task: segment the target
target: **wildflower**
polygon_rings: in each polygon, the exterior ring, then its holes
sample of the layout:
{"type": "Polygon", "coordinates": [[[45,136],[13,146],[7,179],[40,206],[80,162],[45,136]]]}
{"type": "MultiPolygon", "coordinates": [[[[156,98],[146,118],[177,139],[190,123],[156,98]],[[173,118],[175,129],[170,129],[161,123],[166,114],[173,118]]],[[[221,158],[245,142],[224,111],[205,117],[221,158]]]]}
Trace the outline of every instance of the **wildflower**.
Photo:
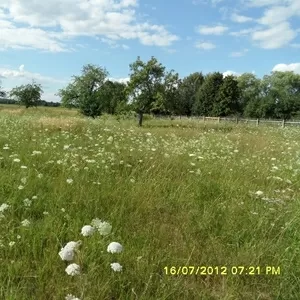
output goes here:
{"type": "Polygon", "coordinates": [[[45,211],[44,210],[43,215],[49,215],[49,212],[45,211]]]}
{"type": "Polygon", "coordinates": [[[113,137],[111,135],[107,140],[108,142],[112,142],[113,141],[113,137]]]}
{"type": "Polygon", "coordinates": [[[27,178],[25,177],[23,178],[21,178],[21,182],[24,184],[26,184],[27,180],[27,178]]]}
{"type": "Polygon", "coordinates": [[[12,161],[19,163],[20,161],[20,159],[16,158],[12,161]]]}
{"type": "Polygon", "coordinates": [[[89,225],[84,225],[86,226],[83,226],[81,230],[81,234],[84,236],[90,236],[94,233],[95,229],[95,228],[89,225]]]}
{"type": "Polygon", "coordinates": [[[110,234],[112,229],[112,225],[105,221],[101,221],[101,220],[97,218],[92,220],[91,225],[93,225],[98,230],[100,234],[104,236],[110,234]]]}
{"type": "Polygon", "coordinates": [[[73,179],[68,179],[65,181],[69,184],[72,184],[73,183],[73,179]]]}
{"type": "Polygon", "coordinates": [[[35,194],[33,197],[32,195],[32,199],[37,199],[38,198],[35,194]]]}
{"type": "Polygon", "coordinates": [[[24,189],[24,186],[20,185],[18,187],[19,191],[20,190],[24,189]]]}
{"type": "Polygon", "coordinates": [[[62,248],[60,252],[59,251],[59,256],[60,256],[62,260],[67,261],[72,261],[74,259],[74,255],[75,255],[74,251],[71,249],[62,248]]]}
{"type": "Polygon", "coordinates": [[[68,294],[65,298],[65,300],[80,300],[80,299],[71,294],[68,294]]]}
{"type": "Polygon", "coordinates": [[[5,203],[3,203],[0,207],[0,213],[4,212],[4,211],[10,207],[11,206],[5,203]]]}
{"type": "Polygon", "coordinates": [[[110,264],[112,269],[116,272],[118,272],[122,271],[122,266],[118,263],[112,263],[110,264]]]}
{"type": "Polygon", "coordinates": [[[22,165],[21,168],[22,169],[27,169],[27,166],[22,165]]]}
{"type": "Polygon", "coordinates": [[[121,253],[123,251],[123,247],[120,243],[116,242],[113,242],[109,244],[107,248],[107,252],[112,253],[121,253]]]}
{"type": "Polygon", "coordinates": [[[40,179],[43,177],[43,174],[40,173],[36,176],[40,179]]]}
{"type": "Polygon", "coordinates": [[[26,207],[30,207],[32,203],[33,202],[29,199],[27,198],[23,200],[23,202],[26,207]]]}
{"type": "Polygon", "coordinates": [[[66,244],[64,248],[63,247],[59,253],[59,257],[60,256],[62,260],[69,261],[73,260],[74,259],[75,251],[77,250],[81,243],[81,241],[76,242],[72,241],[66,244]]]}
{"type": "Polygon", "coordinates": [[[43,154],[41,153],[43,152],[39,151],[34,150],[31,155],[33,156],[43,154]]]}
{"type": "Polygon", "coordinates": [[[263,192],[262,191],[258,191],[254,193],[258,196],[262,196],[263,194],[263,192]]]}
{"type": "Polygon", "coordinates": [[[15,245],[15,243],[16,242],[12,241],[10,242],[9,243],[10,248],[11,247],[15,245]]]}
{"type": "Polygon", "coordinates": [[[30,221],[26,219],[25,219],[21,222],[22,226],[27,227],[30,225],[30,221]]]}
{"type": "Polygon", "coordinates": [[[65,269],[65,270],[67,274],[71,276],[80,275],[80,266],[75,263],[71,264],[65,269]]]}

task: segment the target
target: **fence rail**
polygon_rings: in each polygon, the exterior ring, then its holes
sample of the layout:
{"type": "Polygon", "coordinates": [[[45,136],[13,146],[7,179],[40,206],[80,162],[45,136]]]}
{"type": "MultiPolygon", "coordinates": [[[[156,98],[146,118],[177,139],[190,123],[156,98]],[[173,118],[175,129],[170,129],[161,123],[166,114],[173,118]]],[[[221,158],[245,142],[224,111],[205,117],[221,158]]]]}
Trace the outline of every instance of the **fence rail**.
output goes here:
{"type": "Polygon", "coordinates": [[[278,126],[280,126],[284,128],[286,125],[300,125],[300,120],[298,121],[288,121],[283,119],[281,120],[260,119],[235,118],[221,117],[216,117],[196,116],[190,116],[192,117],[186,116],[171,116],[171,117],[159,115],[154,115],[154,118],[161,119],[172,119],[193,120],[197,120],[205,122],[208,121],[215,121],[218,123],[226,121],[229,122],[233,122],[237,124],[240,123],[247,123],[245,124],[251,123],[255,123],[257,127],[261,124],[265,123],[269,123],[278,124],[278,126]]]}

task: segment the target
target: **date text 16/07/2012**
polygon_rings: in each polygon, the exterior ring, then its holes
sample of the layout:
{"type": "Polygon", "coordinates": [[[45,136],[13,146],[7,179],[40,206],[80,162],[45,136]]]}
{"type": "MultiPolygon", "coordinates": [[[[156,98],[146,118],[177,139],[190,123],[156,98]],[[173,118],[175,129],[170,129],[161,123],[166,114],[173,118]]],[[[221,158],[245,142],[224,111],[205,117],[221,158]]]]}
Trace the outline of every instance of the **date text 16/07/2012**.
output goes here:
{"type": "Polygon", "coordinates": [[[166,266],[162,269],[164,269],[164,275],[198,275],[202,276],[211,275],[251,275],[281,275],[281,268],[278,266],[166,266]]]}

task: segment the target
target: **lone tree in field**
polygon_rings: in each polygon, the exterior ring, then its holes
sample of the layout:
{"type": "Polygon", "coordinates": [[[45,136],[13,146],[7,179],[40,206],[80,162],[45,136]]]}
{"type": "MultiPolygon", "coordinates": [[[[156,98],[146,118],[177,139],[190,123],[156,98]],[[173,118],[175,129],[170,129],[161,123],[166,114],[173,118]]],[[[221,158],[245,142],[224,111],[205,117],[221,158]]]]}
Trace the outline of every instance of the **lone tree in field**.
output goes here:
{"type": "Polygon", "coordinates": [[[31,84],[23,85],[14,88],[9,92],[10,97],[15,98],[18,103],[25,106],[27,108],[35,106],[36,107],[41,100],[41,96],[43,92],[41,85],[36,83],[35,81],[34,82],[33,80],[31,84]]]}
{"type": "Polygon", "coordinates": [[[130,65],[130,72],[131,70],[130,79],[127,89],[128,95],[132,98],[132,102],[134,109],[138,114],[139,118],[138,126],[142,126],[143,116],[144,113],[149,113],[151,108],[153,108],[153,103],[158,100],[160,102],[163,100],[161,99],[162,93],[161,89],[162,87],[162,81],[165,75],[165,68],[162,64],[158,62],[156,58],[152,57],[148,62],[144,62],[138,57],[136,61],[130,65]]]}
{"type": "Polygon", "coordinates": [[[81,76],[73,76],[73,81],[64,89],[59,90],[58,94],[62,99],[61,101],[63,106],[68,107],[78,107],[82,114],[95,118],[96,116],[100,116],[104,110],[105,105],[105,101],[102,101],[101,92],[100,92],[104,84],[109,73],[106,69],[95,65],[88,64],[83,67],[81,76]]]}

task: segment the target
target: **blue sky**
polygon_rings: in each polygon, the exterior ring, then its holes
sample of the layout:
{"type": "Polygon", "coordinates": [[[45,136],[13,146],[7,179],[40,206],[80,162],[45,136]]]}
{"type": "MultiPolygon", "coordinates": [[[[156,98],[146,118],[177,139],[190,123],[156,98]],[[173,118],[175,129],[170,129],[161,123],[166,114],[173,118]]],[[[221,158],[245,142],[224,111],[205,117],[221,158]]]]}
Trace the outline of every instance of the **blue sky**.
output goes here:
{"type": "Polygon", "coordinates": [[[169,70],[173,69],[183,77],[197,71],[205,73],[220,71],[225,75],[232,73],[238,75],[245,72],[254,72],[259,78],[273,70],[286,71],[291,70],[300,74],[300,0],[175,0],[171,1],[151,0],[49,0],[45,1],[27,0],[0,0],[0,78],[3,88],[8,91],[15,86],[29,82],[34,79],[43,85],[44,91],[43,99],[50,101],[60,101],[55,92],[69,83],[72,75],[79,75],[83,65],[89,63],[96,64],[107,68],[113,80],[127,81],[129,74],[129,64],[135,61],[138,55],[145,61],[154,56],[169,70]]]}

